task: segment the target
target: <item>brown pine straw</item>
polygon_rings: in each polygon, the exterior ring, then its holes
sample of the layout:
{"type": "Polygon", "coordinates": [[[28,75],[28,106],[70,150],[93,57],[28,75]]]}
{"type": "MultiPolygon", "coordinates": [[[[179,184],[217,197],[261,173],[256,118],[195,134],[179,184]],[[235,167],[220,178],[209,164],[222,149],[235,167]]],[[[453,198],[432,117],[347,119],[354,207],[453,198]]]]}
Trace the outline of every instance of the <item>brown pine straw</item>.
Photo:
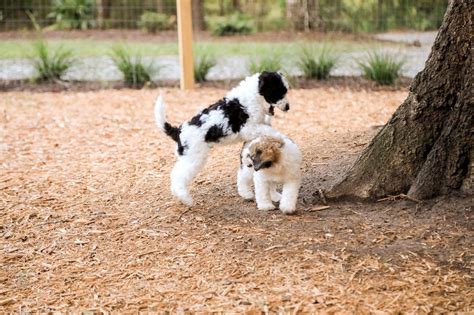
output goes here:
{"type": "MultiPolygon", "coordinates": [[[[304,152],[304,175],[297,215],[285,216],[277,211],[263,212],[237,196],[235,183],[239,146],[215,147],[208,163],[192,187],[197,206],[189,209],[175,202],[169,194],[169,173],[174,161],[173,142],[160,134],[153,122],[152,105],[159,90],[135,90],[47,93],[13,92],[0,94],[0,312],[61,312],[126,313],[168,311],[172,312],[297,313],[414,313],[473,312],[472,267],[472,199],[449,197],[414,205],[389,200],[375,204],[346,203],[321,205],[318,190],[326,190],[349,166],[377,130],[370,127],[383,125],[406,96],[408,92],[324,87],[310,90],[292,90],[290,96],[292,109],[287,114],[277,113],[274,126],[295,140],[304,152]]],[[[171,89],[161,90],[168,104],[168,115],[171,122],[178,123],[225,94],[224,90],[206,88],[187,92],[171,89]]]]}

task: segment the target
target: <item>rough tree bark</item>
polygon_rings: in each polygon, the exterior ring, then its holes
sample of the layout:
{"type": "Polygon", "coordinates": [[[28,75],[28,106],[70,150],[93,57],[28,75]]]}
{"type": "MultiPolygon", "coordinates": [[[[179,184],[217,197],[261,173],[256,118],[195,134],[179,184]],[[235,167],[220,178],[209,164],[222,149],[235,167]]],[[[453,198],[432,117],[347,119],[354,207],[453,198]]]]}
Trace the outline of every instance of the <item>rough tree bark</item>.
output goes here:
{"type": "Polygon", "coordinates": [[[474,13],[472,0],[451,0],[424,70],[416,76],[410,88],[408,97],[397,110],[389,121],[379,132],[341,181],[328,192],[330,198],[340,198],[373,200],[384,196],[405,193],[411,198],[425,199],[448,193],[461,187],[465,179],[472,181],[469,171],[472,167],[473,121],[474,111],[472,50],[474,13]]]}

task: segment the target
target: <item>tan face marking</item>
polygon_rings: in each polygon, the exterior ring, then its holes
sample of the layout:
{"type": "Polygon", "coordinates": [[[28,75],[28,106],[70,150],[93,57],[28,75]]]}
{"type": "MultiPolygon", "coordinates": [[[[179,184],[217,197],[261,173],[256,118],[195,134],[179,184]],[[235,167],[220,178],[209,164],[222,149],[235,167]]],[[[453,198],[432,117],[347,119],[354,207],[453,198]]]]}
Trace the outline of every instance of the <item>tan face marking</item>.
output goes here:
{"type": "Polygon", "coordinates": [[[263,168],[268,168],[278,162],[280,157],[281,151],[282,146],[283,147],[284,143],[281,139],[273,137],[262,137],[261,139],[251,144],[249,148],[250,156],[256,171],[263,168]]]}

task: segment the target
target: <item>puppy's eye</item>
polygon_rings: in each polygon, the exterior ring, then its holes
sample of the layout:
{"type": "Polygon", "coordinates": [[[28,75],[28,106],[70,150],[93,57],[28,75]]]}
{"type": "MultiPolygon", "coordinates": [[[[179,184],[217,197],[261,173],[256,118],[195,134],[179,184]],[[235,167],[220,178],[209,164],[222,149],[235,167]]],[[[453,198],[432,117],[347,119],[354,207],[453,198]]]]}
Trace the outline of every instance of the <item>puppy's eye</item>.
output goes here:
{"type": "Polygon", "coordinates": [[[256,150],[256,155],[258,155],[262,154],[262,151],[259,149],[256,150]]]}
{"type": "Polygon", "coordinates": [[[262,168],[270,168],[272,165],[272,161],[267,161],[262,164],[262,168]]]}

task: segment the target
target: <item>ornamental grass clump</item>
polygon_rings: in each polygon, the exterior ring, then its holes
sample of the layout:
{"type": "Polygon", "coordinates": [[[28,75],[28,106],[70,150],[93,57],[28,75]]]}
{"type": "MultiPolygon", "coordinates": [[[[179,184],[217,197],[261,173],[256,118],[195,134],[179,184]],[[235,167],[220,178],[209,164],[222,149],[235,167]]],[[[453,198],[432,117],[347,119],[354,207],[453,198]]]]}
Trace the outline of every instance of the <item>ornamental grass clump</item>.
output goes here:
{"type": "Polygon", "coordinates": [[[248,69],[252,74],[255,73],[259,73],[264,71],[268,71],[275,72],[283,70],[281,54],[274,54],[262,57],[255,57],[251,59],[248,65],[248,69]]]}
{"type": "Polygon", "coordinates": [[[319,50],[308,48],[310,47],[303,47],[297,64],[299,68],[303,73],[305,77],[309,79],[326,80],[330,76],[330,72],[334,69],[338,61],[338,57],[333,52],[331,48],[325,47],[319,50]]]}
{"type": "Polygon", "coordinates": [[[73,57],[73,51],[65,49],[61,47],[57,48],[52,48],[42,39],[34,42],[32,49],[33,53],[30,57],[37,74],[35,78],[35,81],[45,82],[59,80],[73,64],[75,61],[73,57]]]}
{"type": "Polygon", "coordinates": [[[364,60],[358,62],[359,67],[367,78],[376,82],[382,85],[393,85],[397,81],[401,74],[401,71],[405,63],[405,60],[385,53],[375,52],[371,52],[373,53],[368,53],[368,57],[364,60]]]}
{"type": "Polygon", "coordinates": [[[206,53],[195,58],[194,71],[194,77],[197,82],[202,82],[206,81],[206,77],[212,67],[213,68],[217,63],[216,59],[213,55],[206,53]]]}
{"type": "Polygon", "coordinates": [[[136,88],[141,88],[146,84],[152,82],[152,75],[154,71],[152,64],[146,64],[143,60],[142,56],[138,53],[134,53],[128,49],[122,46],[119,46],[112,49],[110,56],[118,70],[122,73],[125,85],[129,87],[136,88]]]}

